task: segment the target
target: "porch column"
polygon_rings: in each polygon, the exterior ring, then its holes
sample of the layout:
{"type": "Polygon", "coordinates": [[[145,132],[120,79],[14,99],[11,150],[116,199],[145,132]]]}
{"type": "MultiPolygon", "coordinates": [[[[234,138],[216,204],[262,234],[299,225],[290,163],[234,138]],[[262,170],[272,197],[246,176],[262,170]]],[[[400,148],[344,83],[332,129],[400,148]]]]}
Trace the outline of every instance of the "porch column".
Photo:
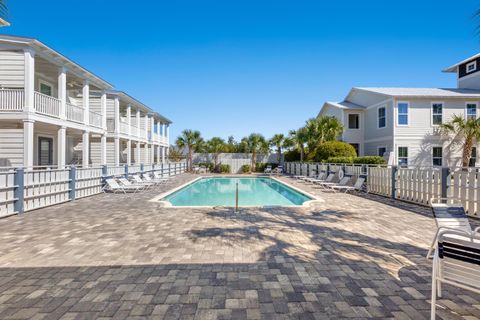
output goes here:
{"type": "Polygon", "coordinates": [[[103,165],[107,165],[107,135],[105,134],[104,133],[101,137],[101,164],[103,165]]]}
{"type": "Polygon", "coordinates": [[[58,129],[57,136],[57,163],[59,168],[62,169],[65,167],[66,161],[66,127],[61,125],[58,129]]]}
{"type": "Polygon", "coordinates": [[[66,89],[67,91],[66,84],[66,68],[62,66],[59,70],[58,77],[58,98],[60,101],[60,110],[59,115],[60,119],[64,120],[66,117],[66,96],[67,94],[66,89]]]}
{"type": "Polygon", "coordinates": [[[136,144],[136,153],[135,162],[136,164],[140,164],[141,162],[141,146],[140,142],[137,141],[136,144]]]}
{"type": "Polygon", "coordinates": [[[144,163],[147,164],[149,160],[149,146],[147,142],[144,147],[144,163]]]}
{"type": "Polygon", "coordinates": [[[141,136],[141,132],[140,129],[141,131],[140,127],[141,129],[140,122],[140,111],[138,108],[136,111],[136,122],[137,130],[136,134],[138,138],[139,137],[141,136]]]}
{"type": "Polygon", "coordinates": [[[89,82],[88,80],[84,80],[84,83],[82,93],[82,99],[84,111],[84,123],[85,125],[89,125],[89,82]]]}
{"type": "Polygon", "coordinates": [[[132,135],[131,120],[131,104],[129,104],[127,105],[126,114],[128,126],[128,132],[127,132],[129,136],[132,135]]]}
{"type": "Polygon", "coordinates": [[[24,50],[24,82],[25,80],[24,87],[24,111],[28,113],[31,112],[33,113],[35,111],[34,106],[34,90],[35,84],[34,80],[35,74],[35,51],[29,48],[24,50]]]}
{"type": "Polygon", "coordinates": [[[156,141],[155,138],[155,120],[153,116],[151,118],[151,124],[150,122],[151,130],[150,128],[151,132],[151,139],[152,141],[156,141]]]}
{"type": "Polygon", "coordinates": [[[169,146],[169,124],[166,124],[166,142],[169,146]]]}
{"type": "Polygon", "coordinates": [[[120,139],[117,137],[115,137],[114,140],[114,156],[115,166],[119,166],[120,164],[120,139]]]}
{"type": "Polygon", "coordinates": [[[145,139],[148,140],[149,122],[149,116],[147,115],[145,115],[145,139]]]}
{"type": "Polygon", "coordinates": [[[105,91],[103,91],[101,97],[101,105],[102,123],[102,128],[105,130],[107,130],[107,96],[105,91]]]}
{"type": "Polygon", "coordinates": [[[165,149],[167,149],[163,146],[162,145],[161,150],[162,163],[165,163],[165,149]]]}
{"type": "Polygon", "coordinates": [[[34,150],[34,120],[30,120],[28,119],[23,121],[24,131],[24,144],[23,159],[24,157],[23,166],[27,169],[31,169],[32,166],[33,168],[34,150]]]}
{"type": "MultiPolygon", "coordinates": [[[[159,141],[160,143],[162,142],[161,135],[161,123],[159,120],[157,123],[157,136],[159,137],[159,141]]],[[[159,158],[161,157],[158,157],[158,161],[160,162],[159,158]]],[[[158,154],[160,155],[160,151],[158,154]]]]}
{"type": "Polygon", "coordinates": [[[118,96],[115,96],[114,101],[114,119],[115,129],[115,133],[119,133],[120,125],[120,107],[119,100],[118,96]]]}
{"type": "Polygon", "coordinates": [[[127,164],[129,167],[132,163],[131,154],[131,140],[128,140],[127,143],[127,164]]]}
{"type": "Polygon", "coordinates": [[[155,162],[155,147],[157,147],[153,144],[151,144],[150,153],[151,164],[154,164],[155,162]]]}
{"type": "Polygon", "coordinates": [[[160,146],[157,146],[157,164],[161,163],[161,152],[162,146],[158,145],[160,146]]]}
{"type": "Polygon", "coordinates": [[[83,168],[88,168],[89,166],[89,146],[90,148],[89,141],[89,133],[88,131],[84,131],[82,135],[82,164],[83,168]]]}

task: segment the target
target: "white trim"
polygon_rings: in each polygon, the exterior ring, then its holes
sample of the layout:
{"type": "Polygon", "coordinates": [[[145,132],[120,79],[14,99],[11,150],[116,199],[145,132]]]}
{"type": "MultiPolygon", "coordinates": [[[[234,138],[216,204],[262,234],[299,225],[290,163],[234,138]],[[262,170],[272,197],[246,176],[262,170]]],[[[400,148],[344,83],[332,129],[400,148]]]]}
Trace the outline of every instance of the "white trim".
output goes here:
{"type": "Polygon", "coordinates": [[[430,112],[431,127],[439,127],[439,125],[434,124],[433,121],[433,115],[434,117],[433,110],[433,105],[436,104],[441,104],[442,108],[442,112],[441,115],[442,119],[441,124],[443,124],[444,116],[445,103],[442,101],[431,101],[430,112]]]}
{"type": "Polygon", "coordinates": [[[377,129],[386,129],[388,127],[387,122],[387,105],[385,104],[381,105],[379,105],[376,109],[376,115],[377,129]],[[385,116],[384,114],[385,121],[385,125],[384,127],[380,127],[379,124],[379,115],[378,113],[380,108],[384,108],[385,110],[385,116]]]}
{"type": "Polygon", "coordinates": [[[383,104],[385,104],[385,105],[389,102],[393,102],[394,98],[390,98],[385,100],[384,100],[380,102],[374,104],[367,107],[365,108],[368,109],[369,109],[377,107],[383,104]]]}
{"type": "Polygon", "coordinates": [[[475,60],[466,64],[466,74],[469,74],[473,72],[477,71],[477,61],[475,60]],[[469,67],[473,65],[475,67],[471,70],[469,70],[469,67]]]}
{"type": "Polygon", "coordinates": [[[39,78],[38,81],[38,92],[44,94],[41,91],[41,86],[42,84],[47,86],[50,87],[51,93],[50,97],[54,97],[54,88],[53,84],[49,82],[46,80],[39,78]]]}
{"type": "Polygon", "coordinates": [[[358,130],[362,129],[360,127],[360,113],[350,112],[346,114],[347,116],[347,130],[358,130]],[[358,128],[351,128],[349,127],[350,123],[349,118],[350,115],[357,115],[358,119],[358,128]]]}
{"type": "Polygon", "coordinates": [[[478,102],[472,102],[466,101],[465,104],[464,114],[464,118],[466,119],[468,118],[467,107],[468,104],[472,104],[476,105],[476,119],[478,119],[479,115],[478,116],[479,110],[478,106],[479,106],[478,102]]]}
{"type": "Polygon", "coordinates": [[[397,101],[394,107],[396,111],[395,116],[396,125],[402,127],[408,127],[410,124],[410,102],[408,101],[397,101]],[[399,124],[398,121],[399,114],[398,109],[398,105],[400,104],[407,104],[407,124],[399,124]]]}
{"type": "Polygon", "coordinates": [[[383,137],[376,138],[365,140],[364,139],[364,143],[369,143],[381,141],[385,141],[392,140],[393,138],[393,136],[385,136],[383,137]]]}
{"type": "MultiPolygon", "coordinates": [[[[399,155],[399,148],[407,148],[407,168],[408,166],[410,161],[409,160],[410,155],[409,148],[408,146],[402,145],[397,145],[396,148],[396,153],[395,151],[396,157],[396,162],[395,162],[397,166],[401,165],[399,163],[400,156],[399,155]]],[[[402,157],[400,158],[404,158],[406,157],[402,157]]]]}
{"type": "MultiPolygon", "coordinates": [[[[444,155],[444,146],[442,145],[432,145],[430,154],[431,156],[431,163],[432,167],[439,167],[443,166],[445,160],[444,155]],[[442,155],[441,160],[442,164],[440,166],[436,165],[434,165],[433,160],[434,162],[433,151],[434,148],[441,148],[442,152],[442,155]]],[[[437,158],[439,157],[434,157],[437,158]]]]}

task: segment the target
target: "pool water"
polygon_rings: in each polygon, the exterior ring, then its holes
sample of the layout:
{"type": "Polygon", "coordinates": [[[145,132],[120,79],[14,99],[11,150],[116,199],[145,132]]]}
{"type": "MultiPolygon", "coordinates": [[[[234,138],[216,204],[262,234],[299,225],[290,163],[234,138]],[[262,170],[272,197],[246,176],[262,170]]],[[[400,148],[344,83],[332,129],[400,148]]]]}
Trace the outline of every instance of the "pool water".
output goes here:
{"type": "Polygon", "coordinates": [[[174,206],[235,206],[236,198],[236,186],[238,182],[238,195],[239,206],[288,206],[301,205],[312,198],[291,188],[284,184],[268,177],[207,177],[198,180],[163,198],[159,201],[168,201],[174,206]]]}

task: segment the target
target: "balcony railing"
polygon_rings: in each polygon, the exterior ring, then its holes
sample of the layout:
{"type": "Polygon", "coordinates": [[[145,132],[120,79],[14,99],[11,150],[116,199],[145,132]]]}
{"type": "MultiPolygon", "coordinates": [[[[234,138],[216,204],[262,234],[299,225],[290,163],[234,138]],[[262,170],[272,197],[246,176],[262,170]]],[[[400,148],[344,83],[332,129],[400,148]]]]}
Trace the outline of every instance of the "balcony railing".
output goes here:
{"type": "Polygon", "coordinates": [[[24,103],[24,90],[12,89],[0,89],[0,112],[16,112],[23,111],[24,103]]]}
{"type": "Polygon", "coordinates": [[[119,132],[123,134],[129,134],[129,126],[128,122],[121,120],[120,121],[120,125],[119,132]]]}
{"type": "Polygon", "coordinates": [[[83,123],[84,121],[84,111],[83,107],[77,106],[67,102],[66,105],[66,119],[74,122],[83,123]]]}
{"type": "Polygon", "coordinates": [[[98,128],[102,128],[102,116],[100,113],[93,111],[90,110],[89,113],[89,123],[90,125],[98,128]]]}
{"type": "Polygon", "coordinates": [[[58,118],[60,115],[60,100],[50,96],[43,94],[39,92],[34,92],[34,107],[36,112],[41,114],[50,116],[58,118]]]}

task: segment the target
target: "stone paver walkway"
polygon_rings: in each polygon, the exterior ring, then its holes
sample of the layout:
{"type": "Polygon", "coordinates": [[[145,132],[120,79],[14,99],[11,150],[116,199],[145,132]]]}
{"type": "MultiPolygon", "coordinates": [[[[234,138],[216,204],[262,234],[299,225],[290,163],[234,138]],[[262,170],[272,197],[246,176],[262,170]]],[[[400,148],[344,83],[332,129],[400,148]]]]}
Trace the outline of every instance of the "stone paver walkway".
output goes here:
{"type": "MultiPolygon", "coordinates": [[[[167,187],[128,197],[121,195],[100,195],[0,220],[0,319],[7,319],[245,319],[305,319],[380,318],[421,319],[429,317],[430,275],[431,262],[424,258],[435,229],[434,222],[425,208],[373,196],[360,196],[330,193],[295,183],[302,188],[316,194],[324,200],[310,209],[290,208],[243,209],[237,214],[226,208],[207,209],[163,208],[149,200],[167,187]]],[[[474,319],[480,316],[480,296],[449,286],[444,286],[444,297],[439,300],[438,317],[444,319],[474,319]]],[[[177,178],[168,188],[184,183],[197,176],[184,175],[177,178]]]]}

